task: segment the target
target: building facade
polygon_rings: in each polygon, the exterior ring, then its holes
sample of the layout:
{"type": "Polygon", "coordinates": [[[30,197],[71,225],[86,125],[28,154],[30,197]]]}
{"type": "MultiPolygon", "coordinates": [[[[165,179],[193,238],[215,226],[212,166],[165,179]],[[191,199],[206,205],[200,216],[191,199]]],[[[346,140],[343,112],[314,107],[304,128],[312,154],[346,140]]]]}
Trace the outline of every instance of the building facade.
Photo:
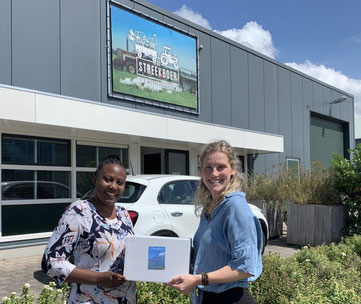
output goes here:
{"type": "Polygon", "coordinates": [[[361,143],[361,117],[357,118],[356,117],[354,124],[355,122],[355,144],[357,145],[361,143]]]}
{"type": "Polygon", "coordinates": [[[118,153],[130,173],[197,174],[197,157],[203,145],[214,140],[226,139],[236,148],[244,173],[254,170],[262,172],[276,164],[287,162],[290,167],[301,164],[307,168],[316,159],[328,164],[334,151],[347,156],[347,149],[354,146],[353,96],[336,88],[321,82],[224,37],[142,0],[60,0],[1,0],[0,5],[0,102],[1,161],[0,244],[40,240],[49,236],[65,206],[80,196],[89,188],[91,175],[104,156],[110,153],[118,153]]]}

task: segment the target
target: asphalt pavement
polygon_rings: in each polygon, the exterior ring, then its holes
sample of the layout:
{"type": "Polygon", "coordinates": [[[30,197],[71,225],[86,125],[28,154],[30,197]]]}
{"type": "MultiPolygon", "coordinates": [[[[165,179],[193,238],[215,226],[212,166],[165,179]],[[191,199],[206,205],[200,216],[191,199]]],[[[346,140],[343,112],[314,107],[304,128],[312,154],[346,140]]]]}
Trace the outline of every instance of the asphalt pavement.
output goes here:
{"type": "MultiPolygon", "coordinates": [[[[29,291],[37,297],[46,283],[47,285],[51,280],[48,276],[42,273],[40,266],[42,255],[46,245],[41,246],[37,246],[0,250],[0,300],[5,296],[9,296],[13,291],[20,295],[24,284],[28,282],[31,286],[29,291]]],[[[265,249],[265,255],[272,253],[276,253],[283,257],[289,256],[295,253],[299,249],[295,246],[289,245],[286,242],[286,236],[282,236],[278,239],[271,239],[265,249]]]]}

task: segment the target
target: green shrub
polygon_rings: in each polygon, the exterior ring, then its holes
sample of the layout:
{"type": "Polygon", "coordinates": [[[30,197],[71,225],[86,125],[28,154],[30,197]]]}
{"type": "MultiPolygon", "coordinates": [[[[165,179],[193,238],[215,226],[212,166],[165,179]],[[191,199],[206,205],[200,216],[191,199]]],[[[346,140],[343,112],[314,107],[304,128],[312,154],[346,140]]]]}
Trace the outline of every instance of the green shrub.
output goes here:
{"type": "MultiPolygon", "coordinates": [[[[361,235],[356,235],[342,240],[339,245],[332,244],[328,246],[324,245],[311,248],[305,247],[294,255],[284,259],[274,253],[263,257],[263,271],[259,279],[250,286],[250,291],[259,304],[361,304],[361,235]]],[[[137,282],[138,304],[189,304],[189,297],[181,294],[163,284],[137,282]]],[[[13,293],[2,299],[2,304],[63,304],[70,289],[66,286],[57,290],[54,282],[44,287],[36,301],[34,295],[30,294],[30,284],[24,284],[22,295],[20,297],[13,293]]]]}
{"type": "MultiPolygon", "coordinates": [[[[34,295],[30,293],[30,284],[27,283],[23,286],[22,295],[18,297],[15,292],[12,292],[9,297],[4,297],[0,303],[5,304],[65,304],[69,291],[69,285],[65,285],[61,288],[56,288],[56,284],[50,281],[49,285],[44,286],[38,298],[36,300],[34,295]]],[[[175,290],[163,284],[141,282],[137,282],[137,292],[138,304],[189,304],[189,297],[181,294],[175,290]]]]}
{"type": "Polygon", "coordinates": [[[347,238],[344,240],[345,244],[350,245],[348,246],[353,246],[354,249],[357,254],[361,256],[361,235],[354,235],[353,237],[347,238]]]}
{"type": "Polygon", "coordinates": [[[137,294],[138,304],[170,304],[168,303],[177,304],[189,304],[189,297],[181,294],[177,291],[169,287],[164,284],[155,283],[137,282],[137,294]]]}
{"type": "Polygon", "coordinates": [[[17,296],[15,292],[11,292],[10,297],[3,297],[1,303],[4,304],[36,304],[34,303],[41,304],[62,304],[66,303],[66,301],[69,291],[69,287],[66,283],[63,288],[56,288],[56,283],[50,281],[49,285],[45,285],[42,290],[37,300],[35,300],[35,296],[30,293],[30,284],[25,283],[23,287],[21,296],[17,296]]]}
{"type": "Polygon", "coordinates": [[[279,304],[286,304],[290,303],[290,299],[294,299],[295,291],[303,289],[304,280],[303,279],[303,275],[298,269],[297,263],[292,259],[282,259],[279,255],[271,254],[263,258],[263,271],[261,276],[256,282],[252,284],[250,290],[258,303],[279,304]]]}
{"type": "Polygon", "coordinates": [[[273,168],[272,172],[263,174],[259,174],[255,173],[247,178],[247,180],[242,186],[249,200],[263,200],[267,202],[277,202],[283,204],[290,201],[300,204],[310,204],[333,205],[341,204],[341,198],[339,192],[335,191],[333,182],[334,176],[334,172],[331,168],[325,167],[319,162],[314,162],[311,166],[310,171],[299,167],[299,172],[289,169],[285,166],[281,166],[277,168],[273,168]]]}
{"type": "Polygon", "coordinates": [[[335,177],[334,172],[332,168],[326,167],[320,162],[315,162],[311,164],[311,170],[306,170],[302,168],[300,170],[299,186],[295,185],[293,189],[295,190],[291,189],[289,199],[294,202],[301,204],[309,204],[332,205],[336,205],[341,204],[341,198],[339,192],[334,190],[333,182],[335,177]]]}
{"type": "Polygon", "coordinates": [[[346,225],[345,234],[349,236],[356,234],[361,235],[361,143],[356,148],[349,150],[351,156],[351,160],[346,159],[340,155],[335,155],[332,162],[332,166],[335,172],[334,187],[342,194],[342,203],[346,206],[347,210],[346,225]]]}
{"type": "Polygon", "coordinates": [[[258,303],[263,304],[289,303],[300,304],[316,304],[320,303],[337,304],[361,304],[361,259],[359,251],[361,243],[361,236],[353,236],[355,237],[345,239],[338,245],[332,244],[329,246],[319,246],[312,248],[304,248],[293,256],[283,259],[276,255],[271,255],[264,257],[264,270],[261,276],[256,282],[251,285],[251,291],[258,303]]]}

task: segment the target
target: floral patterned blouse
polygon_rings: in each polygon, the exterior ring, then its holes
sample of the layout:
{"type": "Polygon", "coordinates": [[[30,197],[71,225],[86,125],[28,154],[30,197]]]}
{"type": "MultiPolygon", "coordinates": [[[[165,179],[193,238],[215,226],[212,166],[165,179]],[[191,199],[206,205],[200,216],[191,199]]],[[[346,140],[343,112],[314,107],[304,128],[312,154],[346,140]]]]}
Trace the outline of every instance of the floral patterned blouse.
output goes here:
{"type": "MultiPolygon", "coordinates": [[[[116,206],[117,210],[115,219],[109,220],[100,215],[92,203],[86,200],[68,209],[62,216],[50,239],[43,256],[42,263],[42,270],[58,282],[61,286],[68,276],[76,266],[87,269],[101,272],[112,271],[123,274],[124,259],[125,239],[128,234],[134,234],[132,230],[133,226],[127,211],[124,208],[116,206]],[[74,258],[74,265],[67,260],[72,254],[74,258]]],[[[136,303],[136,287],[135,282],[128,281],[116,288],[105,288],[97,285],[77,284],[73,283],[71,289],[67,303],[98,304],[131,304],[136,303]]]]}

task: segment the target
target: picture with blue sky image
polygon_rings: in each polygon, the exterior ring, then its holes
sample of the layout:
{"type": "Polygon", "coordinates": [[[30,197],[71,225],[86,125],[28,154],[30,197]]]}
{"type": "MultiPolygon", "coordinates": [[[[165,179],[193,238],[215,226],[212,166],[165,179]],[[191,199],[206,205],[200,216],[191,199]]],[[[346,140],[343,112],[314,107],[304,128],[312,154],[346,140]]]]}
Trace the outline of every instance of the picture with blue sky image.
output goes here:
{"type": "Polygon", "coordinates": [[[148,269],[151,270],[164,270],[165,268],[165,247],[153,246],[149,246],[148,249],[148,269]]]}

